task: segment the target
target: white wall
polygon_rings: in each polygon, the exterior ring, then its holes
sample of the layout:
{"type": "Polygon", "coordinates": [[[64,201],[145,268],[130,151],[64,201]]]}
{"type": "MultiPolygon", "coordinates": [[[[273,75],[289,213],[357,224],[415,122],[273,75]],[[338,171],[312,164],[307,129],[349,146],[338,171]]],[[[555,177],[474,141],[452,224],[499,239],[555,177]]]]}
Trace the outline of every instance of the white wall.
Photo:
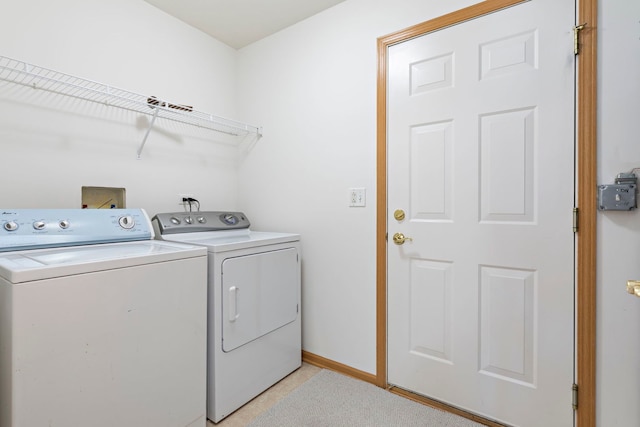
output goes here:
{"type": "MultiPolygon", "coordinates": [[[[640,211],[630,212],[601,212],[598,219],[597,310],[597,426],[627,427],[640,425],[640,328],[640,299],[626,292],[626,280],[631,279],[640,280],[640,211]]],[[[640,167],[640,2],[621,0],[601,0],[599,15],[599,74],[598,87],[599,107],[598,126],[599,156],[598,177],[599,184],[613,183],[616,175],[640,167]]]]}
{"type": "MultiPolygon", "coordinates": [[[[210,140],[221,138],[213,132],[193,131],[184,125],[160,123],[150,134],[141,159],[137,160],[136,151],[143,138],[149,118],[117,109],[55,97],[30,89],[19,90],[0,82],[0,167],[3,183],[0,193],[0,206],[7,208],[49,207],[78,208],[81,204],[81,185],[126,187],[128,207],[144,207],[150,213],[182,209],[178,204],[177,193],[192,193],[207,209],[235,209],[237,189],[236,168],[236,149],[210,140]]],[[[30,0],[17,2],[3,1],[0,17],[0,55],[103,83],[138,93],[158,96],[180,104],[192,105],[195,109],[234,118],[236,113],[235,83],[236,51],[169,16],[141,0],[30,0]]]]}
{"type": "Polygon", "coordinates": [[[377,38],[423,21],[474,3],[470,0],[442,1],[406,0],[348,0],[333,8],[241,50],[238,68],[240,117],[264,126],[264,137],[240,164],[240,208],[249,214],[257,228],[301,232],[303,245],[303,347],[307,351],[370,373],[375,373],[375,299],[376,283],[375,266],[376,88],[377,38]],[[366,187],[367,207],[348,208],[348,191],[350,187],[366,187]]]}

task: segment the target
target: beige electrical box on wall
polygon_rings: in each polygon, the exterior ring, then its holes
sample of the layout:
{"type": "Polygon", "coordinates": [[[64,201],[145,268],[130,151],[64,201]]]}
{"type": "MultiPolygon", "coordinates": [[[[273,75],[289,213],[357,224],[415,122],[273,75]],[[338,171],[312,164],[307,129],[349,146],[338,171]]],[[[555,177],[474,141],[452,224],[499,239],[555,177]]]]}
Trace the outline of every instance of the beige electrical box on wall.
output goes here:
{"type": "Polygon", "coordinates": [[[126,193],[125,188],[103,187],[98,187],[82,186],[82,208],[105,209],[119,209],[126,208],[126,193]]]}

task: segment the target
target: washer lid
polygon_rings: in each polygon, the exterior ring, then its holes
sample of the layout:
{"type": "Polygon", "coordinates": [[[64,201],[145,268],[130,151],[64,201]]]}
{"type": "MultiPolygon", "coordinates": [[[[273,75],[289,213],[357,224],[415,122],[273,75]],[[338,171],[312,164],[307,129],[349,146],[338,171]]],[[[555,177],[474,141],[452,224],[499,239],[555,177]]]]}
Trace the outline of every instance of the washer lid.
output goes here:
{"type": "Polygon", "coordinates": [[[152,240],[136,242],[103,244],[12,252],[0,254],[0,277],[4,278],[13,284],[52,278],[102,271],[148,264],[197,257],[207,255],[206,248],[197,246],[152,240]]]}

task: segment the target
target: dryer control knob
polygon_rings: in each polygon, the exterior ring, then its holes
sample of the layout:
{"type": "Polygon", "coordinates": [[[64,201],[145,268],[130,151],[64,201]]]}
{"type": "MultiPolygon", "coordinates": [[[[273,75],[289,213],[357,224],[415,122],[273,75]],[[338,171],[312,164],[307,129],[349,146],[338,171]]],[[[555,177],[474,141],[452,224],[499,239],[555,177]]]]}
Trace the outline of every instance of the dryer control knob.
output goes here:
{"type": "Polygon", "coordinates": [[[46,224],[45,221],[41,221],[35,221],[33,224],[33,228],[37,230],[41,230],[44,229],[46,224]]]}
{"type": "Polygon", "coordinates": [[[171,217],[170,220],[171,223],[175,225],[179,225],[181,222],[179,218],[175,217],[171,217]]]}
{"type": "Polygon", "coordinates": [[[206,218],[203,216],[198,216],[197,219],[198,222],[203,224],[206,223],[206,218]]]}
{"type": "Polygon", "coordinates": [[[189,216],[188,216],[184,218],[184,220],[187,224],[191,224],[193,223],[193,219],[189,216]]]}
{"type": "Polygon", "coordinates": [[[70,222],[67,220],[63,220],[59,221],[59,227],[63,229],[67,229],[70,225],[70,222]]]}
{"type": "Polygon", "coordinates": [[[14,221],[9,221],[5,223],[4,224],[4,229],[8,231],[14,231],[18,229],[19,228],[18,224],[14,221]]]}
{"type": "Polygon", "coordinates": [[[234,215],[230,213],[226,214],[221,215],[221,219],[225,224],[229,225],[233,225],[237,224],[238,220],[238,218],[234,215]]]}

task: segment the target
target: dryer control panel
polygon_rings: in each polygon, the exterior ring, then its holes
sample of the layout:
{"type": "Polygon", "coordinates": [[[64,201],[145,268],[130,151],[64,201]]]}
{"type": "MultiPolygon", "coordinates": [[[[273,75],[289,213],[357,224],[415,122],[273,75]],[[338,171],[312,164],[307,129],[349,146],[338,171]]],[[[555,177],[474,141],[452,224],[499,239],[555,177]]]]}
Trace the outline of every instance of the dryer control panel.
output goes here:
{"type": "Polygon", "coordinates": [[[0,252],[32,249],[130,241],[150,240],[154,237],[152,225],[144,209],[0,209],[0,252]]]}
{"type": "Polygon", "coordinates": [[[162,213],[155,215],[152,219],[156,231],[160,234],[171,234],[197,232],[205,232],[229,230],[246,229],[250,228],[250,222],[244,213],[240,212],[214,211],[198,211],[196,212],[184,212],[162,213]]]}

